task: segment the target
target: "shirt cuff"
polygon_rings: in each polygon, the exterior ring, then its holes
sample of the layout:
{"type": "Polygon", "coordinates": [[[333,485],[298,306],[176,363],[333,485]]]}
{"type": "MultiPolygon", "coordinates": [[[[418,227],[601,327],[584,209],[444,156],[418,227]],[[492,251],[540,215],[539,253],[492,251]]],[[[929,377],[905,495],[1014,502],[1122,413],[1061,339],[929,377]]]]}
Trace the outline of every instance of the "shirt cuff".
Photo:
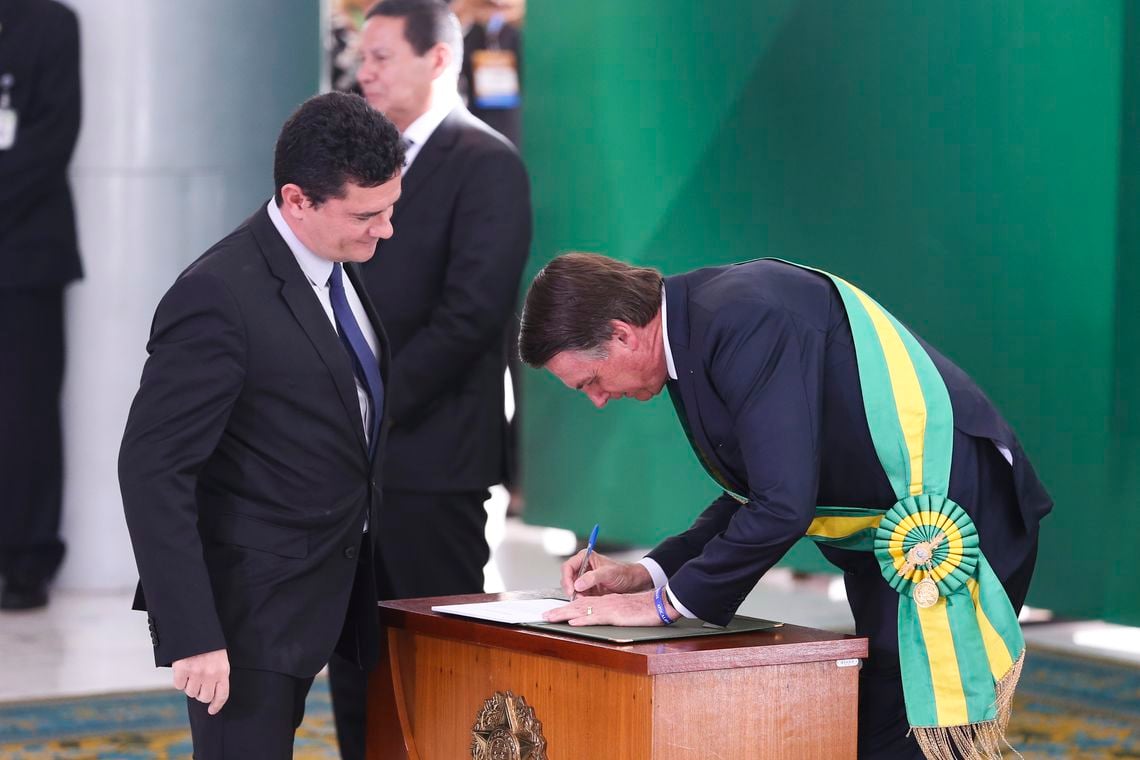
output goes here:
{"type": "Polygon", "coordinates": [[[696,619],[697,617],[682,604],[668,587],[668,579],[660,565],[656,561],[649,557],[645,557],[637,562],[645,567],[650,573],[653,583],[655,589],[665,585],[665,592],[668,596],[670,602],[677,611],[687,618],[696,619]]]}
{"type": "Polygon", "coordinates": [[[647,569],[651,576],[654,589],[667,585],[668,578],[661,567],[656,561],[649,557],[645,557],[637,562],[647,569]]]}
{"type": "Polygon", "coordinates": [[[665,591],[674,608],[686,618],[695,619],[698,617],[687,609],[678,599],[668,586],[666,584],[665,591]]]}

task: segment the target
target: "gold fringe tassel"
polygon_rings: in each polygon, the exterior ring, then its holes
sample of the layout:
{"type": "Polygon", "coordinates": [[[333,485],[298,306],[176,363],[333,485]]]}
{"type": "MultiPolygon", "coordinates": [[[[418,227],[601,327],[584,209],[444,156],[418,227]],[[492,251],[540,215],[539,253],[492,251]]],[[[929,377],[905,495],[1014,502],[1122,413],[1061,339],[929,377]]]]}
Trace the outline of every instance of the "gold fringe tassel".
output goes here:
{"type": "Polygon", "coordinates": [[[995,685],[995,703],[997,714],[994,720],[959,726],[912,727],[912,731],[921,749],[928,760],[1001,760],[1003,743],[1019,758],[1023,756],[1006,741],[1005,734],[1011,716],[1013,695],[1020,677],[1025,655],[1024,649],[1008,671],[995,685]]]}

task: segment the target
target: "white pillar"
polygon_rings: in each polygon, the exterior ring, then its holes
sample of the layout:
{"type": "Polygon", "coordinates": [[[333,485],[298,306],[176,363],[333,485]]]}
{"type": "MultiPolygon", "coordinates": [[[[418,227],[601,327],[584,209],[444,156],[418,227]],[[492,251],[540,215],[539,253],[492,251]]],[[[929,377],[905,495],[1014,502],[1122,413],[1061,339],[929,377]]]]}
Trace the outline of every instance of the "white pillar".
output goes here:
{"type": "Polygon", "coordinates": [[[86,278],[68,291],[68,352],[63,404],[65,467],[63,531],[68,553],[58,581],[60,587],[109,590],[132,587],[137,577],[123,516],[117,480],[117,454],[128,410],[140,377],[151,318],[158,300],[181,270],[257,208],[272,194],[272,148],[283,120],[300,102],[317,91],[321,67],[320,2],[313,0],[67,0],[77,11],[82,29],[83,126],[71,173],[86,278]]]}

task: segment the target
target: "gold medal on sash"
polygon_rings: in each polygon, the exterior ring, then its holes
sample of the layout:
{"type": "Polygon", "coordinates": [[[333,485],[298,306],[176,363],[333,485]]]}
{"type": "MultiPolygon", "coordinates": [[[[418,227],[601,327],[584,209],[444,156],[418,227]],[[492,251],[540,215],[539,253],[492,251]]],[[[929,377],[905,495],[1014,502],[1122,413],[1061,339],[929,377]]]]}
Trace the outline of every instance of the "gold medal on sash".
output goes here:
{"type": "Polygon", "coordinates": [[[930,579],[927,578],[914,585],[912,593],[913,598],[917,606],[921,608],[928,608],[934,606],[937,602],[939,598],[939,591],[936,583],[930,579]]]}
{"type": "Polygon", "coordinates": [[[918,607],[927,608],[934,606],[938,601],[940,594],[937,584],[929,576],[934,564],[934,554],[946,535],[940,532],[930,541],[925,541],[915,544],[906,555],[906,562],[898,571],[900,575],[905,574],[920,568],[925,570],[928,575],[912,587],[912,597],[918,607]]]}

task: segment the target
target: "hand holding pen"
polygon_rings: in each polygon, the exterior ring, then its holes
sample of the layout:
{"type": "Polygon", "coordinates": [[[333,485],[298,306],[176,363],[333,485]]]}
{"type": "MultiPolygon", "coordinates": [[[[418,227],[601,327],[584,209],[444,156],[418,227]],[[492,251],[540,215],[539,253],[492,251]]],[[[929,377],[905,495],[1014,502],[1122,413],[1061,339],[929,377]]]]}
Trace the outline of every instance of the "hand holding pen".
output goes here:
{"type": "Polygon", "coordinates": [[[561,588],[572,601],[577,595],[596,596],[617,593],[630,593],[652,589],[653,583],[650,573],[643,565],[611,559],[595,551],[597,527],[596,525],[587,547],[563,563],[561,570],[561,588]]]}
{"type": "Polygon", "coordinates": [[[580,564],[578,568],[577,573],[569,593],[570,601],[574,601],[577,594],[576,587],[578,582],[589,568],[589,563],[595,547],[599,529],[599,524],[595,524],[590,534],[585,551],[580,564]]]}
{"type": "Polygon", "coordinates": [[[595,525],[589,537],[586,548],[565,562],[562,567],[562,588],[569,595],[570,603],[543,613],[543,619],[549,622],[568,622],[572,625],[655,625],[658,619],[652,596],[653,580],[648,570],[642,564],[616,561],[595,552],[599,526],[595,525]],[[589,597],[576,602],[578,596],[589,597]]]}

